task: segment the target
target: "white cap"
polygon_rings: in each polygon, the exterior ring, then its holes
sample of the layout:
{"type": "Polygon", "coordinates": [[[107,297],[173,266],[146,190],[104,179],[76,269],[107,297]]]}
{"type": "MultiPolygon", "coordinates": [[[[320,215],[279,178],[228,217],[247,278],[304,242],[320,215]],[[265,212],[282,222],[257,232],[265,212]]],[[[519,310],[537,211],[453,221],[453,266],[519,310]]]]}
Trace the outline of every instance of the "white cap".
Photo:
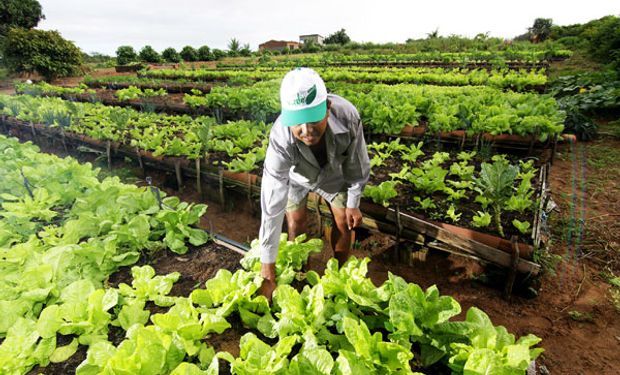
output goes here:
{"type": "Polygon", "coordinates": [[[282,82],[280,91],[281,107],[282,105],[280,120],[284,126],[293,126],[306,123],[319,121],[323,119],[327,111],[327,91],[323,80],[313,69],[307,68],[296,68],[286,74],[282,82]]]}

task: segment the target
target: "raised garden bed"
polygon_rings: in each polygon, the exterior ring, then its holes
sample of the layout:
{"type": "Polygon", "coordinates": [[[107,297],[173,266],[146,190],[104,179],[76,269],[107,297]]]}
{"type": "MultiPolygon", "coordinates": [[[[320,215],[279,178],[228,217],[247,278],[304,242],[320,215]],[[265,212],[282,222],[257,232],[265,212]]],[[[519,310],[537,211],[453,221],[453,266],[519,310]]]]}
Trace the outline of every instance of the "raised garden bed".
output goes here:
{"type": "MultiPolygon", "coordinates": [[[[245,192],[251,201],[260,195],[260,179],[256,173],[229,173],[220,168],[183,158],[155,157],[150,153],[140,150],[133,149],[117,143],[99,141],[83,136],[67,133],[63,136],[61,132],[42,125],[30,124],[20,121],[8,119],[4,121],[5,126],[19,129],[16,135],[32,139],[34,128],[36,141],[36,133],[44,134],[60,141],[72,143],[76,146],[83,145],[99,149],[107,153],[110,159],[114,154],[136,160],[143,168],[147,165],[159,169],[176,172],[179,187],[184,184],[184,178],[195,179],[198,191],[202,191],[202,181],[205,180],[215,184],[219,193],[219,199],[224,200],[224,190],[230,187],[245,192]]],[[[444,224],[430,221],[424,217],[417,216],[407,211],[408,203],[404,197],[403,206],[396,212],[392,209],[391,213],[378,204],[364,204],[363,212],[371,220],[366,223],[369,227],[404,238],[416,239],[416,233],[440,240],[447,240],[449,246],[441,250],[455,249],[466,255],[475,255],[478,259],[508,267],[512,264],[510,251],[514,251],[512,246],[508,247],[506,242],[491,234],[490,241],[481,240],[481,237],[469,238],[458,230],[444,224]],[[495,255],[487,256],[475,252],[481,248],[484,253],[495,255]],[[417,222],[408,226],[402,222],[417,222]]],[[[528,221],[532,227],[532,237],[528,238],[521,237],[522,244],[518,259],[531,254],[531,247],[541,245],[539,233],[541,224],[542,204],[546,193],[545,188],[546,168],[543,164],[537,177],[538,183],[535,197],[541,203],[528,221]]],[[[514,263],[517,270],[528,273],[537,273],[539,268],[535,263],[514,263]]]]}

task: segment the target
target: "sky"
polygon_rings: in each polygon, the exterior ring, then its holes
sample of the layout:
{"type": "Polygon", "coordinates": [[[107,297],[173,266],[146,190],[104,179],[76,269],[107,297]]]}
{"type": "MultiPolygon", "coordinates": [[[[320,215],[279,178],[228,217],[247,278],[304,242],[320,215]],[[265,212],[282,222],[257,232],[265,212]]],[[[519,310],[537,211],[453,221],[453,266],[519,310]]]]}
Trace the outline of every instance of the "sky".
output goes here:
{"type": "Polygon", "coordinates": [[[226,49],[231,38],[236,38],[243,44],[248,42],[254,51],[259,44],[270,39],[298,41],[300,34],[320,34],[325,36],[344,28],[352,40],[359,42],[403,42],[409,38],[423,38],[429,33],[437,29],[442,36],[454,34],[472,37],[479,33],[487,33],[491,36],[509,38],[525,33],[537,17],[551,18],[554,24],[563,25],[582,23],[607,15],[620,15],[620,3],[616,0],[561,1],[529,0],[507,1],[493,0],[417,0],[364,0],[348,1],[326,0],[303,1],[265,0],[261,1],[239,0],[216,1],[198,0],[39,0],[46,18],[37,27],[46,30],[58,30],[65,38],[73,41],[86,53],[98,52],[113,55],[119,45],[130,45],[137,49],[149,44],[159,52],[168,47],[179,49],[187,45],[226,49]]]}

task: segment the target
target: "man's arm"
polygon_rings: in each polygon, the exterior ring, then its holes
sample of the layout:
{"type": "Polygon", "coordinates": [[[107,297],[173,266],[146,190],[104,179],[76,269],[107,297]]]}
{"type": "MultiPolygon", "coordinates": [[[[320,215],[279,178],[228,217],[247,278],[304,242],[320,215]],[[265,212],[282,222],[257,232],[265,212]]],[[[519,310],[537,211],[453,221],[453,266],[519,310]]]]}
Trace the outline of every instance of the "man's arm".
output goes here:
{"type": "Polygon", "coordinates": [[[361,120],[358,117],[351,126],[351,143],[348,149],[345,161],[343,165],[343,175],[347,188],[347,208],[359,208],[360,200],[365,186],[369,179],[370,173],[370,162],[368,154],[367,147],[365,142],[361,120]]]}
{"type": "Polygon", "coordinates": [[[289,179],[289,173],[292,163],[290,155],[284,147],[275,138],[272,130],[265,160],[261,188],[261,225],[259,233],[259,237],[261,252],[261,263],[269,264],[275,263],[277,256],[280,236],[281,232],[285,209],[288,197],[289,179]]]}

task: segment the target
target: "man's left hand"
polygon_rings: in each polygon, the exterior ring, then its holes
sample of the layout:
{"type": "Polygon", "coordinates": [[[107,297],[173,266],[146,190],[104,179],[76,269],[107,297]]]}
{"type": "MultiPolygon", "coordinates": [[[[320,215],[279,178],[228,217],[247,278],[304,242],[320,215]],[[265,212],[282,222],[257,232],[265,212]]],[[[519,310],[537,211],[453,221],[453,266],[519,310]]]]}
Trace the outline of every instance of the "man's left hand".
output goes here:
{"type": "Polygon", "coordinates": [[[346,208],[345,212],[346,214],[346,218],[348,229],[351,230],[356,227],[358,227],[362,222],[362,214],[359,208],[346,208]]]}

